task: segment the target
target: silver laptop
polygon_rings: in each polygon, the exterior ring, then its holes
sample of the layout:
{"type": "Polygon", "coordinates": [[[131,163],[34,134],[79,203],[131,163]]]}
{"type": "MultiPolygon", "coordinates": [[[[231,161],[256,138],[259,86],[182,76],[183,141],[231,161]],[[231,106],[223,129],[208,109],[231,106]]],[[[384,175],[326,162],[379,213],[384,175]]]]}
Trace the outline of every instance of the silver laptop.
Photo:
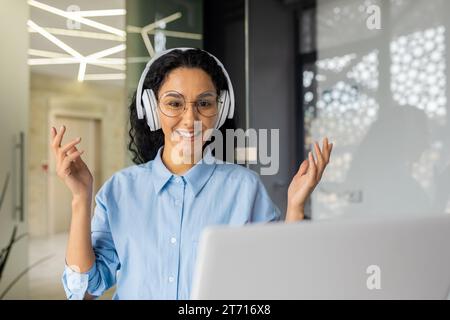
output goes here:
{"type": "Polygon", "coordinates": [[[305,222],[293,224],[276,223],[252,225],[241,227],[210,227],[205,230],[201,237],[194,275],[191,299],[398,299],[448,299],[450,284],[450,215],[426,217],[416,217],[404,219],[384,217],[305,222]]]}

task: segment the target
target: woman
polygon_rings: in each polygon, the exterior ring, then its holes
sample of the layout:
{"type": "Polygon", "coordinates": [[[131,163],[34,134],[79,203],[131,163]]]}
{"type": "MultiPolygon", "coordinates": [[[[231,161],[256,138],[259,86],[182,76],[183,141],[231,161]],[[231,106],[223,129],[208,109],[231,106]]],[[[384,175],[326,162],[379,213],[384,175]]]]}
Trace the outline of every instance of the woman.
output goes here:
{"type": "MultiPolygon", "coordinates": [[[[160,130],[150,131],[145,121],[139,119],[135,96],[130,107],[131,137],[129,148],[134,154],[135,165],[115,173],[102,187],[96,196],[95,214],[91,222],[92,175],[80,156],[84,153],[76,148],[80,138],[61,146],[66,127],[51,130],[53,151],[57,159],[57,173],[73,194],[71,226],[66,255],[66,266],[63,276],[63,284],[69,299],[96,298],[117,283],[114,299],[189,299],[197,244],[201,231],[207,226],[216,224],[241,225],[248,223],[275,221],[280,218],[280,212],[270,199],[258,176],[248,168],[228,163],[214,163],[211,151],[207,148],[203,160],[193,146],[199,142],[203,147],[209,136],[204,133],[218,127],[222,93],[229,89],[224,69],[212,55],[200,49],[171,50],[161,55],[144,75],[143,89],[154,93],[160,130]],[[194,131],[195,124],[200,124],[201,132],[194,131]]],[[[316,142],[314,146],[317,159],[310,153],[294,177],[288,189],[287,222],[302,220],[306,199],[318,183],[330,157],[332,145],[324,138],[322,151],[316,142]]]]}

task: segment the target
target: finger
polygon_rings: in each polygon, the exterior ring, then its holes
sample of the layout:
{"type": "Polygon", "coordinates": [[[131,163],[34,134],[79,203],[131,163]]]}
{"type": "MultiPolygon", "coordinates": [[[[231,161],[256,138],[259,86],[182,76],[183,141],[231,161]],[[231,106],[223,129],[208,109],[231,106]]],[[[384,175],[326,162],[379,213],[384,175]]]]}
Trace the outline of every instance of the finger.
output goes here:
{"type": "Polygon", "coordinates": [[[317,180],[320,180],[327,165],[327,162],[324,153],[326,152],[325,147],[326,149],[325,145],[322,152],[317,141],[315,144],[315,148],[318,159],[318,165],[317,180]]]}
{"type": "Polygon", "coordinates": [[[323,155],[321,150],[320,149],[318,142],[315,142],[314,145],[314,149],[316,154],[317,160],[317,162],[319,170],[323,170],[323,168],[325,165],[325,163],[323,155]]]}
{"type": "Polygon", "coordinates": [[[79,158],[84,152],[84,150],[80,150],[82,151],[76,151],[72,153],[65,158],[65,162],[66,160],[66,158],[68,162],[73,162],[79,158]]]}
{"type": "Polygon", "coordinates": [[[298,172],[297,170],[297,175],[301,175],[300,176],[304,175],[307,171],[309,164],[308,165],[308,160],[305,159],[300,166],[298,172]]]}
{"type": "Polygon", "coordinates": [[[315,182],[317,173],[317,169],[313,156],[312,152],[309,152],[308,157],[309,167],[307,173],[308,177],[314,182],[315,182]]]}
{"type": "Polygon", "coordinates": [[[329,146],[328,139],[327,137],[324,137],[322,143],[322,149],[324,152],[327,151],[329,146]]]}
{"type": "Polygon", "coordinates": [[[77,138],[69,143],[68,143],[61,148],[60,149],[60,153],[65,154],[77,144],[81,142],[81,138],[79,137],[77,138]]]}
{"type": "Polygon", "coordinates": [[[52,126],[50,130],[52,140],[54,139],[57,133],[56,128],[52,126]]]}
{"type": "Polygon", "coordinates": [[[79,150],[74,146],[74,147],[71,148],[71,149],[66,152],[68,155],[77,151],[79,150]]]}
{"type": "MultiPolygon", "coordinates": [[[[75,147],[73,147],[65,153],[68,155],[72,154],[77,151],[79,150],[74,146],[75,147]]],[[[73,160],[72,163],[76,165],[78,163],[77,160],[77,159],[73,160]]]]}
{"type": "Polygon", "coordinates": [[[69,167],[63,171],[62,177],[65,178],[71,175],[72,173],[72,169],[71,171],[70,167],[69,167]]]}
{"type": "Polygon", "coordinates": [[[58,133],[55,127],[52,126],[50,131],[51,133],[51,141],[50,146],[51,144],[51,149],[52,149],[56,157],[57,153],[57,148],[55,143],[56,139],[56,137],[58,133]]]}
{"type": "Polygon", "coordinates": [[[324,155],[324,156],[326,160],[326,164],[328,164],[330,161],[332,151],[333,147],[333,143],[331,143],[328,145],[328,149],[327,151],[324,155]]]}
{"type": "MultiPolygon", "coordinates": [[[[75,166],[75,168],[78,168],[79,162],[80,159],[81,161],[81,157],[77,157],[77,158],[72,161],[72,162],[75,166]]],[[[69,155],[78,151],[78,150],[75,146],[67,152],[67,155],[69,155]]]]}
{"type": "Polygon", "coordinates": [[[61,127],[59,132],[57,132],[57,133],[53,141],[52,147],[56,149],[61,147],[61,142],[64,135],[66,129],[64,125],[62,126],[61,127]]]}
{"type": "Polygon", "coordinates": [[[323,139],[323,153],[324,159],[327,165],[329,162],[331,152],[332,144],[330,144],[327,137],[323,139]]]}
{"type": "Polygon", "coordinates": [[[82,151],[77,151],[65,157],[62,163],[61,168],[62,174],[63,176],[67,176],[70,175],[71,171],[71,167],[72,163],[80,157],[84,152],[84,150],[82,151]]]}

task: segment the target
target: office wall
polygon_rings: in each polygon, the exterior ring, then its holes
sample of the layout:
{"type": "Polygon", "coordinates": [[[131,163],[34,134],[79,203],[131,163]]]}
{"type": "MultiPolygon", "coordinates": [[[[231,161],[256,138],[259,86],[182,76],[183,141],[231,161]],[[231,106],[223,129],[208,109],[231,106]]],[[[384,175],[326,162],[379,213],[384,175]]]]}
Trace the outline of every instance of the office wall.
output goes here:
{"type": "Polygon", "coordinates": [[[305,113],[307,135],[306,148],[313,141],[328,134],[336,144],[331,163],[320,186],[313,197],[313,217],[317,219],[339,217],[345,215],[388,215],[405,216],[450,213],[450,110],[448,106],[449,80],[449,21],[447,15],[450,9],[448,1],[419,1],[415,0],[393,1],[370,1],[338,0],[334,1],[317,1],[316,17],[317,43],[317,62],[304,72],[303,76],[311,80],[305,91],[305,113]],[[373,11],[367,12],[369,5],[380,9],[381,29],[369,28],[367,22],[373,11]]]}
{"type": "MultiPolygon", "coordinates": [[[[52,113],[57,112],[61,115],[68,112],[89,119],[94,117],[99,119],[101,126],[99,144],[98,148],[101,149],[100,172],[101,176],[100,181],[96,185],[101,185],[115,172],[125,167],[126,147],[126,133],[128,108],[125,103],[125,85],[111,85],[107,83],[98,83],[86,82],[80,83],[75,80],[37,73],[31,73],[30,82],[30,144],[29,151],[33,156],[29,161],[28,167],[29,183],[29,230],[31,236],[40,236],[49,234],[49,194],[48,189],[49,175],[56,175],[55,168],[49,166],[49,157],[53,156],[49,149],[49,139],[50,117],[52,113]]],[[[56,183],[62,188],[67,189],[59,179],[56,183]]],[[[66,203],[67,214],[70,214],[70,203],[66,203]]],[[[71,136],[71,128],[67,127],[67,136],[71,136]]],[[[81,135],[86,142],[89,137],[81,135]]],[[[85,160],[90,155],[84,155],[85,160]]],[[[64,141],[68,141],[66,137],[64,141]]]]}
{"type": "MultiPolygon", "coordinates": [[[[297,129],[298,123],[297,119],[295,84],[295,45],[296,47],[294,16],[292,9],[275,0],[262,1],[248,0],[248,12],[249,74],[249,127],[257,129],[279,129],[279,170],[277,175],[266,175],[260,176],[272,199],[279,207],[284,215],[287,198],[287,189],[292,178],[296,171],[301,157],[298,153],[296,147],[298,142],[297,129]]],[[[260,173],[261,165],[251,165],[250,167],[260,173]]]]}
{"type": "MultiPolygon", "coordinates": [[[[14,226],[18,227],[16,238],[27,232],[27,177],[23,175],[23,182],[21,176],[26,168],[21,167],[20,154],[20,148],[16,148],[20,132],[24,132],[25,142],[23,149],[24,162],[25,166],[27,160],[28,120],[28,102],[29,80],[27,60],[28,40],[28,34],[26,24],[28,17],[28,6],[26,0],[0,0],[0,32],[2,43],[0,54],[0,69],[1,73],[0,84],[0,109],[1,113],[0,120],[0,190],[1,194],[0,223],[0,251],[9,245],[14,226]],[[23,220],[21,221],[21,212],[15,208],[20,205],[23,198],[23,220]]],[[[28,251],[27,236],[17,241],[12,247],[3,271],[2,277],[0,281],[0,297],[14,281],[18,280],[4,297],[5,299],[22,298],[27,298],[27,281],[26,276],[18,278],[26,268],[28,251]]]]}
{"type": "Polygon", "coordinates": [[[235,98],[235,110],[233,119],[228,120],[224,125],[225,128],[246,128],[246,101],[245,48],[246,44],[245,35],[245,0],[231,0],[227,1],[215,0],[209,0],[204,2],[204,49],[213,54],[224,64],[232,81],[235,98]]]}

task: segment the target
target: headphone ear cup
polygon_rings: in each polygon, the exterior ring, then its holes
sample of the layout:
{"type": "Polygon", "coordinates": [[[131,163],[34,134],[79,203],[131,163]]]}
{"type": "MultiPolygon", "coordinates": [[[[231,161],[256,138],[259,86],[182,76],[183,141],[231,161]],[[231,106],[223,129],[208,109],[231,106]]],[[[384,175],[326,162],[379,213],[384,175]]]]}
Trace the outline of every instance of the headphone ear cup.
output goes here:
{"type": "Polygon", "coordinates": [[[230,96],[228,90],[225,90],[224,99],[223,111],[222,113],[221,126],[224,124],[227,118],[230,106],[230,96]]]}
{"type": "Polygon", "coordinates": [[[149,90],[144,90],[144,91],[142,95],[142,103],[144,107],[145,111],[145,115],[147,122],[148,125],[151,131],[154,131],[154,124],[153,117],[151,109],[151,104],[149,90]]]}
{"type": "Polygon", "coordinates": [[[229,91],[227,89],[227,96],[228,100],[227,105],[227,111],[225,115],[224,114],[225,118],[224,122],[228,118],[233,118],[234,112],[234,108],[232,108],[232,98],[229,91]]]}
{"type": "Polygon", "coordinates": [[[220,94],[219,101],[219,109],[218,118],[216,124],[216,129],[218,129],[224,124],[226,116],[228,112],[229,106],[229,100],[228,91],[226,90],[222,90],[220,94]]]}
{"type": "Polygon", "coordinates": [[[157,111],[157,101],[154,92],[150,89],[145,89],[143,95],[142,100],[145,108],[145,112],[147,120],[147,123],[151,131],[155,131],[159,129],[160,128],[160,124],[159,117],[157,111]]]}
{"type": "Polygon", "coordinates": [[[160,121],[157,109],[158,105],[158,103],[155,95],[153,91],[154,90],[149,90],[150,92],[149,91],[150,104],[153,118],[155,131],[161,128],[160,123],[160,121]]]}

